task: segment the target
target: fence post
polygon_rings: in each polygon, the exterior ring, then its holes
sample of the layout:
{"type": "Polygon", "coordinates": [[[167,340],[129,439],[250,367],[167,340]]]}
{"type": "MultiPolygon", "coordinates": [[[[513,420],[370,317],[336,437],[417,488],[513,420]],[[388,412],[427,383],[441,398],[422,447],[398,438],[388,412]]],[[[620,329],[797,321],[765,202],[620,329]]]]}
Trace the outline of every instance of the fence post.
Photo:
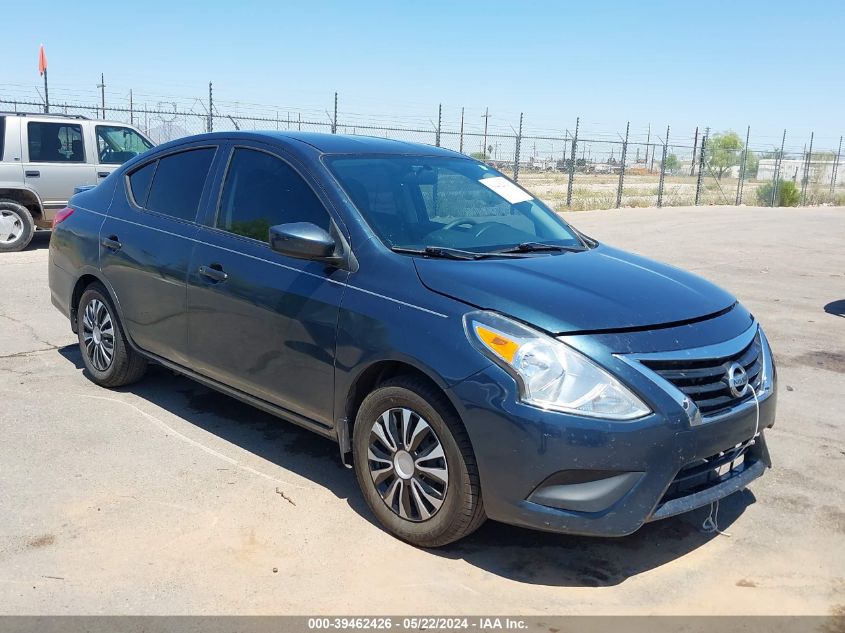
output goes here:
{"type": "Polygon", "coordinates": [[[442,104],[439,104],[438,109],[438,122],[436,130],[436,141],[435,145],[440,148],[441,144],[441,135],[442,113],[442,104]]]}
{"type": "Polygon", "coordinates": [[[626,126],[626,133],[622,148],[619,180],[617,193],[616,208],[621,206],[623,190],[625,170],[625,165],[630,125],[629,121],[626,126]]]}
{"type": "Polygon", "coordinates": [[[577,116],[574,136],[572,142],[568,179],[567,188],[567,208],[571,209],[572,201],[572,194],[574,177],[577,146],[580,121],[580,117],[577,116]]]}
{"type": "Polygon", "coordinates": [[[332,120],[331,131],[332,134],[336,134],[337,130],[337,124],[338,98],[338,94],[336,91],[334,94],[334,115],[332,120]]]}
{"type": "MultiPolygon", "coordinates": [[[[660,165],[660,172],[658,192],[657,205],[658,209],[662,207],[662,202],[664,189],[665,175],[665,165],[667,154],[670,128],[667,124],[666,138],[665,136],[662,152],[662,157],[660,165]]],[[[652,161],[654,156],[654,152],[652,149],[652,161]]]]}
{"type": "MultiPolygon", "coordinates": [[[[705,152],[707,137],[706,132],[701,139],[700,153],[698,175],[696,183],[695,198],[694,205],[697,206],[700,204],[700,197],[702,180],[705,157],[705,152]]],[[[693,160],[693,165],[695,164],[695,160],[693,160]]],[[[697,135],[698,130],[697,128],[696,133],[697,135]]]]}
{"type": "Polygon", "coordinates": [[[806,193],[809,186],[813,145],[814,136],[814,132],[811,132],[809,150],[806,157],[806,161],[803,180],[802,182],[801,204],[804,205],[806,201],[806,193]]]}
{"type": "Polygon", "coordinates": [[[747,126],[747,131],[745,145],[743,149],[739,172],[739,176],[736,193],[735,204],[737,206],[741,203],[742,195],[742,190],[744,186],[744,179],[746,170],[748,146],[750,135],[750,126],[747,126]]]}
{"type": "Polygon", "coordinates": [[[129,94],[129,103],[130,121],[130,125],[134,125],[133,94],[132,89],[130,89],[129,94]]]}
{"type": "Polygon", "coordinates": [[[690,176],[695,175],[696,153],[697,155],[699,132],[699,128],[700,127],[696,126],[694,138],[694,142],[690,172],[690,176]]]}
{"type": "Polygon", "coordinates": [[[461,112],[460,134],[459,139],[459,153],[463,154],[464,136],[464,107],[462,107],[461,112]]]}
{"type": "Polygon", "coordinates": [[[209,82],[208,105],[208,116],[207,129],[208,133],[213,132],[213,93],[212,82],[209,82]]]}
{"type": "Polygon", "coordinates": [[[516,143],[514,165],[514,181],[518,181],[519,169],[519,163],[521,146],[523,123],[523,113],[520,113],[520,117],[519,130],[518,134],[516,138],[516,143]]]}
{"type": "Polygon", "coordinates": [[[785,143],[785,139],[787,130],[784,128],[781,147],[779,154],[776,155],[775,169],[773,175],[773,181],[771,201],[771,207],[774,207],[777,196],[779,182],[780,168],[782,161],[785,143]]]}
{"type": "Polygon", "coordinates": [[[834,163],[832,167],[832,173],[830,189],[830,194],[831,202],[835,202],[835,188],[836,182],[839,163],[840,161],[843,137],[840,135],[839,146],[836,157],[834,163]]]}

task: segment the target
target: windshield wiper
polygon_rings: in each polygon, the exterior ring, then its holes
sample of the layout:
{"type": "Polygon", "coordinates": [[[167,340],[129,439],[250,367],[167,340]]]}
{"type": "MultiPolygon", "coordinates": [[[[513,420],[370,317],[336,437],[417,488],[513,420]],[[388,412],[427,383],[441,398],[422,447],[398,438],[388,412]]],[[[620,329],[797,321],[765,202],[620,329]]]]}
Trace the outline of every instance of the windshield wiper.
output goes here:
{"type": "Polygon", "coordinates": [[[485,252],[478,252],[438,246],[426,246],[420,249],[395,246],[390,248],[394,252],[411,254],[415,255],[439,258],[466,260],[476,260],[485,258],[500,257],[518,257],[522,256],[516,251],[512,252],[503,251],[485,252]]]}
{"type": "Polygon", "coordinates": [[[427,246],[421,249],[410,248],[394,246],[390,248],[393,252],[413,254],[416,255],[441,258],[467,260],[479,259],[482,254],[443,247],[427,246]]]}
{"type": "Polygon", "coordinates": [[[566,252],[581,252],[587,249],[580,246],[571,246],[548,244],[537,242],[524,242],[514,246],[495,251],[497,253],[518,253],[541,252],[551,252],[555,251],[566,252]]]}

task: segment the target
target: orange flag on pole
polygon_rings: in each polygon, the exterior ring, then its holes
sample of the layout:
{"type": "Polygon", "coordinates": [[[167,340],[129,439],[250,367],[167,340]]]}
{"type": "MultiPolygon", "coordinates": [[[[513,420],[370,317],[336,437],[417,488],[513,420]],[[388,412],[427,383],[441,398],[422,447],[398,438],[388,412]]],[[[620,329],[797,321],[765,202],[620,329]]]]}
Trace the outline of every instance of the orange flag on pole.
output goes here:
{"type": "Polygon", "coordinates": [[[40,47],[39,56],[39,60],[38,65],[39,75],[43,76],[47,70],[47,59],[45,51],[43,44],[40,47]]]}

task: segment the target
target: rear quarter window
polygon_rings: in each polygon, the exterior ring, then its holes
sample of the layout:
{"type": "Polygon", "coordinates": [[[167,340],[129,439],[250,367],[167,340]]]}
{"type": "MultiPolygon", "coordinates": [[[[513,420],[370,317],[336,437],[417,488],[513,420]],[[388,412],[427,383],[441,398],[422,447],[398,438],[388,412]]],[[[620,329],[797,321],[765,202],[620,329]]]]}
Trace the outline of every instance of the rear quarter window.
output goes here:
{"type": "Polygon", "coordinates": [[[148,210],[184,220],[195,221],[199,204],[216,148],[200,148],[169,155],[159,159],[144,206],[148,210]]]}
{"type": "Polygon", "coordinates": [[[134,201],[138,206],[143,207],[146,205],[147,198],[158,161],[154,161],[130,173],[128,177],[130,193],[134,201]]]}

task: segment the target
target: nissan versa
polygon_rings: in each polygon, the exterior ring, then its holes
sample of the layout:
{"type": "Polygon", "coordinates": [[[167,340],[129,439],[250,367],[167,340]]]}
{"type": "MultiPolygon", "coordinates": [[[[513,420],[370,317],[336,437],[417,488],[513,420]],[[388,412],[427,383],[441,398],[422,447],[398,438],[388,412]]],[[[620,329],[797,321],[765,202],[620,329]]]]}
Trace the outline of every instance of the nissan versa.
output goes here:
{"type": "Polygon", "coordinates": [[[771,465],[763,432],[775,419],[775,369],[769,345],[757,321],[733,296],[696,276],[607,246],[575,230],[528,192],[484,163],[445,149],[375,138],[319,134],[242,132],[200,135],[161,145],[125,163],[94,188],[77,194],[55,218],[48,273],[53,302],[71,321],[88,375],[101,386],[118,387],[141,379],[149,362],[158,363],[338,442],[343,460],[353,466],[368,507],[391,534],[419,546],[438,547],[471,533],[487,518],[540,530],[603,536],[623,536],[652,521],[707,505],[745,487],[771,465]]]}

